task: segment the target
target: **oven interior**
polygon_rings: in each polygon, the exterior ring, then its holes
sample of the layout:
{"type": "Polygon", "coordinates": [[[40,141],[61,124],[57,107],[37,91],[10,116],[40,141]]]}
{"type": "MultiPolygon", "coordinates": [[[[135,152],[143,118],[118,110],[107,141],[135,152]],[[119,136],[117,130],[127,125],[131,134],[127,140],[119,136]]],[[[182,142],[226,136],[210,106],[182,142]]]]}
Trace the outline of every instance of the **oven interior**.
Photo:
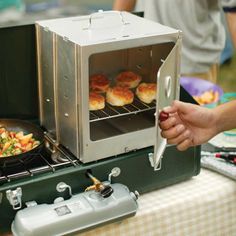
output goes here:
{"type": "MultiPolygon", "coordinates": [[[[91,76],[95,74],[103,74],[107,76],[110,81],[111,87],[116,84],[114,83],[115,78],[120,72],[127,71],[131,71],[141,76],[143,80],[140,82],[151,83],[157,83],[157,73],[162,63],[166,58],[174,46],[174,43],[169,42],[155,45],[120,50],[109,52],[98,53],[90,56],[89,61],[89,75],[91,76]]],[[[114,136],[150,128],[155,126],[155,117],[154,115],[156,107],[155,100],[149,104],[143,102],[135,96],[133,103],[120,107],[111,106],[107,102],[104,109],[95,111],[90,111],[90,139],[93,141],[104,139],[114,136]]],[[[131,90],[135,94],[135,88],[131,90]]]]}

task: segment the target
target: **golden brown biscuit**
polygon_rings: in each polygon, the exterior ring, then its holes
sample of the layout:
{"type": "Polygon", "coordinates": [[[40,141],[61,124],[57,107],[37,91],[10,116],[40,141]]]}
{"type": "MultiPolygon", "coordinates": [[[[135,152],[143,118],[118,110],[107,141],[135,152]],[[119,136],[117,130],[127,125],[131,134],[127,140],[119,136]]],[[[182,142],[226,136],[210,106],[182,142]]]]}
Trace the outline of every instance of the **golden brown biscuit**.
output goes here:
{"type": "Polygon", "coordinates": [[[93,92],[90,92],[89,95],[89,109],[90,111],[99,110],[103,109],[105,106],[105,98],[101,95],[97,93],[93,92]]]}
{"type": "Polygon", "coordinates": [[[114,106],[123,106],[129,104],[133,102],[134,96],[133,92],[126,87],[116,86],[117,87],[109,88],[106,95],[106,101],[110,104],[114,106]]]}
{"type": "Polygon", "coordinates": [[[156,83],[141,83],[136,89],[136,94],[141,101],[148,104],[152,102],[152,101],[156,99],[156,95],[157,87],[156,83]]]}
{"type": "Polygon", "coordinates": [[[105,93],[109,87],[110,82],[109,81],[107,77],[105,75],[101,74],[95,74],[97,75],[92,75],[90,78],[90,87],[92,91],[100,93],[105,93]]]}
{"type": "Polygon", "coordinates": [[[142,80],[141,76],[138,75],[131,71],[127,71],[120,73],[115,79],[117,87],[118,86],[126,87],[130,88],[134,88],[137,87],[141,80],[142,80]]]}

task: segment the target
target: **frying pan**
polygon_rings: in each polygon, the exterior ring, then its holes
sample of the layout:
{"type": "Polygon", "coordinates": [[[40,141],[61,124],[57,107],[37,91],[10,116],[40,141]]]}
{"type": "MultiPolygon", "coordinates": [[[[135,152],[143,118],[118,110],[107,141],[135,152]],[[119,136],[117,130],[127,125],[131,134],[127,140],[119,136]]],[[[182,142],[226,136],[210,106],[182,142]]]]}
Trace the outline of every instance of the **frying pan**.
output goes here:
{"type": "Polygon", "coordinates": [[[5,128],[9,131],[17,131],[15,132],[23,131],[24,135],[31,133],[33,134],[33,137],[34,139],[39,141],[40,143],[39,145],[29,151],[16,155],[9,156],[5,157],[0,157],[0,164],[3,163],[10,161],[14,161],[25,158],[31,154],[40,152],[40,151],[44,144],[44,135],[43,130],[39,127],[29,122],[23,120],[13,119],[0,119],[0,127],[4,127],[5,128]]]}

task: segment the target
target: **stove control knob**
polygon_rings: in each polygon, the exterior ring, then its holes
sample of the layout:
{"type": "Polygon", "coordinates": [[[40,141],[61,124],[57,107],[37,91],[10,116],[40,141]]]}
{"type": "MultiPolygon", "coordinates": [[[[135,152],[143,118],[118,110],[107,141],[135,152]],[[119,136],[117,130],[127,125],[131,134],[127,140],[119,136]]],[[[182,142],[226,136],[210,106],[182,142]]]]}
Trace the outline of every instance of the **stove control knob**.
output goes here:
{"type": "Polygon", "coordinates": [[[63,182],[61,182],[57,184],[56,189],[58,192],[64,192],[67,188],[69,190],[69,194],[71,198],[72,196],[72,190],[70,186],[63,182]]]}
{"type": "Polygon", "coordinates": [[[114,177],[118,177],[120,175],[121,171],[122,170],[118,167],[114,167],[111,171],[108,177],[108,180],[111,184],[111,178],[114,177]]]}

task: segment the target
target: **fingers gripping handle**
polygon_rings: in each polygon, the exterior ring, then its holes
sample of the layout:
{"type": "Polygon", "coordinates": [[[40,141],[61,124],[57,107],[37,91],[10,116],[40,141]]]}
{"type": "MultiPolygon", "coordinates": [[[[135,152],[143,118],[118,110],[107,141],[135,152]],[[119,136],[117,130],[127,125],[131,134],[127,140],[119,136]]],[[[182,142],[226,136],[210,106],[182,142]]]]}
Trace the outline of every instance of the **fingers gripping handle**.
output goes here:
{"type": "Polygon", "coordinates": [[[161,111],[159,115],[159,121],[162,122],[168,119],[169,118],[169,114],[163,111],[161,111]]]}

